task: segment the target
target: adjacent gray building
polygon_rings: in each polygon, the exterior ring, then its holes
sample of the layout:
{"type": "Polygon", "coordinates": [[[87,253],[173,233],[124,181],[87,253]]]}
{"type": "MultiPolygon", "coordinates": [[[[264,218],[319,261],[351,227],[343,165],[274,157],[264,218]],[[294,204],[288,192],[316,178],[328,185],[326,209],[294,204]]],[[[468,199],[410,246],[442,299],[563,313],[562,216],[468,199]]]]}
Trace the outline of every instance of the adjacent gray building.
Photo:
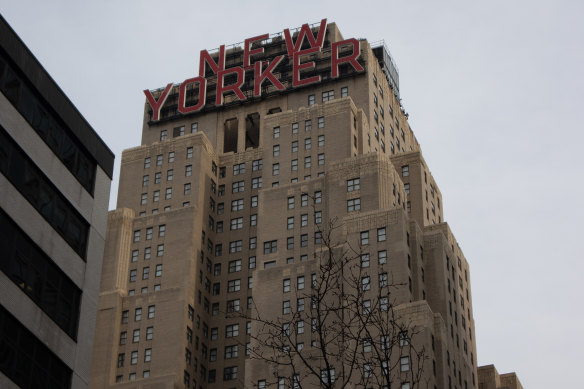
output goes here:
{"type": "Polygon", "coordinates": [[[106,224],[114,157],[112,153],[4,19],[0,16],[0,251],[0,388],[84,388],[88,387],[106,224]]]}

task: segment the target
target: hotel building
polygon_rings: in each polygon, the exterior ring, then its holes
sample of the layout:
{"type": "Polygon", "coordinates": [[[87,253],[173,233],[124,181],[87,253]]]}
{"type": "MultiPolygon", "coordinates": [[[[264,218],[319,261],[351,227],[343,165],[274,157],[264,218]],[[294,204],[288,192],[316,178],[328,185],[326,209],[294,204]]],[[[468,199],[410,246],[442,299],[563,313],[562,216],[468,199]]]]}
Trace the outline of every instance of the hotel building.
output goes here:
{"type": "MultiPolygon", "coordinates": [[[[324,236],[341,243],[333,248],[352,247],[360,260],[363,301],[379,301],[374,309],[386,310],[388,300],[397,319],[412,331],[392,347],[391,356],[377,365],[360,364],[350,379],[342,361],[332,361],[324,376],[351,382],[356,387],[375,387],[371,378],[390,365],[391,388],[477,388],[477,369],[469,265],[445,219],[441,194],[400,103],[398,70],[385,44],[345,40],[332,22],[263,37],[238,45],[220,49],[205,57],[199,79],[147,92],[141,145],[123,152],[117,209],[109,213],[92,371],[91,388],[218,388],[318,386],[316,377],[256,358],[264,346],[257,337],[261,325],[254,318],[257,312],[295,334],[293,348],[283,347],[282,353],[309,353],[318,347],[308,322],[296,322],[291,318],[299,312],[309,312],[311,287],[321,268],[324,236]],[[257,77],[269,62],[279,61],[272,72],[282,87],[264,77],[258,87],[257,77]],[[342,61],[335,72],[334,59],[350,57],[353,47],[354,61],[342,61]],[[422,360],[411,358],[413,346],[424,351],[422,360]],[[238,85],[231,92],[216,94],[224,85],[238,85]],[[242,72],[220,73],[239,66],[242,72]]],[[[382,341],[363,337],[363,354],[382,341]]],[[[314,371],[323,373],[323,359],[314,358],[314,371]]]]}

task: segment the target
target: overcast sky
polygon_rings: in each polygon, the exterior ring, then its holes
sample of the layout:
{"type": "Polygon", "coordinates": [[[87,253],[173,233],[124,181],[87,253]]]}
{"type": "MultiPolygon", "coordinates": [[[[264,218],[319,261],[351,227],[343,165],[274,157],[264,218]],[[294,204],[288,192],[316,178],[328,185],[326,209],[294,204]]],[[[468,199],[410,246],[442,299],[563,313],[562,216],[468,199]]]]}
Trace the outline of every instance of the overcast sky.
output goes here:
{"type": "Polygon", "coordinates": [[[300,1],[294,2],[101,0],[93,1],[0,0],[0,12],[117,156],[110,208],[115,207],[121,150],[140,144],[144,101],[143,89],[152,89],[193,77],[198,70],[198,51],[240,42],[247,38],[326,19],[336,22],[345,37],[367,38],[371,42],[384,39],[400,69],[400,94],[425,158],[443,194],[445,217],[470,263],[479,365],[494,363],[501,374],[516,370],[525,388],[573,388],[581,385],[584,339],[583,287],[584,257],[579,241],[583,238],[584,202],[583,164],[584,128],[584,4],[583,0],[399,1],[300,1]]]}

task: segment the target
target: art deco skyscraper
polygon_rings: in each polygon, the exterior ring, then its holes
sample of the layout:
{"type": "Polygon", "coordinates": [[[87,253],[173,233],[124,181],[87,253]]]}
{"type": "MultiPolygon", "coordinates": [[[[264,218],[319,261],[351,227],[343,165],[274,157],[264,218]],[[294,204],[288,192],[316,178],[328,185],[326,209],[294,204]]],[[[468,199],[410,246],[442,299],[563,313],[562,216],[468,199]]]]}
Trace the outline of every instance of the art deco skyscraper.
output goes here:
{"type": "MultiPolygon", "coordinates": [[[[264,345],[256,336],[261,329],[254,312],[296,334],[293,347],[281,346],[281,353],[309,353],[320,346],[306,321],[293,319],[293,314],[314,309],[310,290],[320,271],[327,235],[358,253],[363,315],[372,311],[364,306],[376,300],[375,310],[387,310],[387,304],[412,332],[400,331],[401,341],[378,367],[363,362],[349,381],[357,385],[390,365],[392,387],[476,388],[476,353],[468,264],[444,218],[441,193],[425,161],[399,100],[399,74],[385,44],[343,38],[336,25],[322,23],[270,36],[266,34],[212,53],[202,52],[200,76],[147,93],[141,145],[123,152],[117,209],[109,215],[92,375],[92,387],[216,388],[318,385],[318,379],[255,357],[264,345]],[[409,349],[425,350],[421,360],[412,360],[409,349]],[[339,227],[329,234],[333,219],[339,227]]],[[[337,360],[323,373],[340,381],[348,377],[344,363],[337,360]]],[[[383,340],[363,337],[363,353],[368,351],[383,340]]],[[[323,372],[323,359],[314,358],[314,371],[323,372]]]]}

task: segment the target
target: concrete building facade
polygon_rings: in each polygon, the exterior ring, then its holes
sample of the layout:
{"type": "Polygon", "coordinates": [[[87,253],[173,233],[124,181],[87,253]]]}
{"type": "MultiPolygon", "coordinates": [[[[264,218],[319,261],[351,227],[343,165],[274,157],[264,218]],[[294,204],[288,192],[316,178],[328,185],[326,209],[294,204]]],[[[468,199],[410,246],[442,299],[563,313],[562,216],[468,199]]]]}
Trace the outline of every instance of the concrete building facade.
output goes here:
{"type": "MultiPolygon", "coordinates": [[[[442,195],[430,171],[400,103],[398,70],[385,45],[358,40],[358,65],[343,63],[336,77],[329,67],[335,44],[344,40],[335,23],[311,26],[313,42],[326,27],[322,48],[309,54],[320,82],[294,88],[294,63],[284,60],[274,71],[286,88],[279,91],[266,81],[261,96],[253,96],[254,78],[248,69],[240,88],[246,99],[227,93],[223,104],[216,104],[215,86],[223,81],[211,67],[200,73],[207,78],[206,106],[197,112],[180,114],[182,86],[177,85],[151,92],[155,99],[166,100],[157,119],[150,103],[145,106],[141,145],[123,152],[117,209],[109,213],[91,381],[92,388],[186,388],[303,387],[322,384],[313,376],[255,357],[264,346],[257,335],[261,330],[256,313],[297,333],[292,344],[281,348],[287,354],[319,348],[306,322],[293,321],[294,313],[309,312],[310,284],[321,273],[322,253],[351,247],[359,261],[360,303],[377,302],[382,312],[389,301],[397,321],[405,325],[404,337],[378,366],[359,363],[351,383],[356,387],[374,386],[371,378],[390,365],[392,388],[477,388],[476,356],[469,265],[444,218],[442,195]],[[423,368],[415,375],[416,362],[410,357],[413,347],[424,351],[423,368]],[[340,244],[324,248],[323,236],[340,244]]],[[[270,36],[250,47],[264,51],[251,56],[254,62],[272,60],[287,52],[287,33],[270,36]]],[[[226,50],[226,68],[248,63],[240,45],[226,50]]],[[[347,378],[344,361],[336,360],[326,374],[340,380],[347,378]]],[[[197,88],[187,89],[187,106],[196,104],[197,88]]],[[[380,339],[362,338],[365,344],[380,345],[380,339]]],[[[315,358],[314,371],[323,371],[322,360],[315,358]]],[[[297,48],[315,48],[307,38],[297,48]]],[[[217,51],[210,56],[219,65],[222,59],[217,51]]],[[[292,39],[303,36],[300,28],[291,34],[292,39]]]]}
{"type": "Polygon", "coordinates": [[[0,227],[0,246],[2,253],[0,260],[0,388],[88,388],[101,267],[103,257],[109,195],[114,156],[4,19],[0,16],[0,227]]]}

